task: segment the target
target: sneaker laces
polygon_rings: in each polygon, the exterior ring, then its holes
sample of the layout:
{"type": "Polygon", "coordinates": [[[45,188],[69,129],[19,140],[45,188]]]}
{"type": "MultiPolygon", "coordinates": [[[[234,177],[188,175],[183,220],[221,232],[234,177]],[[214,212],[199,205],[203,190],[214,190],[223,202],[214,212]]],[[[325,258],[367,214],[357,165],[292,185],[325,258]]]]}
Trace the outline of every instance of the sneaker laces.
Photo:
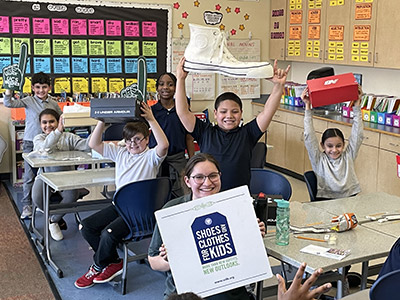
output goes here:
{"type": "Polygon", "coordinates": [[[93,276],[94,276],[100,273],[101,272],[97,272],[92,266],[87,273],[85,275],[86,278],[89,279],[93,276]]]}

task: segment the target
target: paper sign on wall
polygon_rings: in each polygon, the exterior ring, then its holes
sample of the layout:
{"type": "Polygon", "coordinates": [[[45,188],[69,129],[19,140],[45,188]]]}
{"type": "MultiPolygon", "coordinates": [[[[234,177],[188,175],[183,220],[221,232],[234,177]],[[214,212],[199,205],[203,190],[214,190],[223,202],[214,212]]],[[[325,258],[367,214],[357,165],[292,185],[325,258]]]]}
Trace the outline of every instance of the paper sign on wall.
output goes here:
{"type": "Polygon", "coordinates": [[[270,278],[272,274],[265,248],[256,219],[251,197],[247,185],[207,197],[160,210],[155,213],[159,229],[164,243],[168,249],[168,258],[174,280],[178,293],[182,293],[190,291],[204,297],[216,294],[262,280],[270,278]]]}

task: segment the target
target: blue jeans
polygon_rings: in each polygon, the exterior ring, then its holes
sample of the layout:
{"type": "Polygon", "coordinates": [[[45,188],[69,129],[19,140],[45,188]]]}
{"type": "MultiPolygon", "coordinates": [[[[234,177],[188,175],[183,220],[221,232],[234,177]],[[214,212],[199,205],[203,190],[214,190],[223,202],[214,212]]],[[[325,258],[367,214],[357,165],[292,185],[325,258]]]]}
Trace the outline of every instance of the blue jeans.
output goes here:
{"type": "Polygon", "coordinates": [[[82,226],[81,232],[83,236],[95,252],[94,257],[94,263],[99,267],[104,268],[110,264],[115,263],[119,261],[119,256],[117,252],[117,246],[130,232],[129,228],[126,224],[113,205],[110,206],[86,218],[81,222],[82,226]]]}

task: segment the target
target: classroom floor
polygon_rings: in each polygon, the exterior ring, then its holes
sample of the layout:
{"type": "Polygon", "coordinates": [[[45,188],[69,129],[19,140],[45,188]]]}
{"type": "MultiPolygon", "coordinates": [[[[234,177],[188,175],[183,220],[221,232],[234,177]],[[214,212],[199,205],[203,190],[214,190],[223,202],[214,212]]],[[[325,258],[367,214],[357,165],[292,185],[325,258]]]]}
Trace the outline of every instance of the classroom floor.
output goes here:
{"type": "MultiPolygon", "coordinates": [[[[90,297],[105,299],[126,299],[127,295],[130,299],[161,299],[164,289],[164,274],[152,271],[148,265],[134,262],[129,264],[127,291],[125,298],[120,293],[120,286],[108,283],[104,284],[99,284],[87,289],[81,290],[74,287],[74,281],[79,277],[85,273],[91,262],[93,253],[79,232],[73,214],[69,214],[64,217],[68,225],[68,230],[64,232],[64,239],[58,242],[51,240],[51,248],[54,260],[62,269],[64,274],[64,278],[58,278],[55,272],[51,268],[47,268],[50,280],[56,288],[55,298],[66,300],[72,299],[81,300],[86,300],[90,297]]],[[[285,175],[291,183],[293,192],[291,201],[308,202],[309,198],[307,189],[305,183],[292,177],[285,175]]],[[[20,200],[22,197],[22,188],[13,188],[9,182],[5,183],[19,210],[21,210],[20,200]]],[[[91,193],[84,200],[96,199],[100,199],[100,188],[91,189],[91,193]]],[[[274,273],[279,271],[280,263],[272,258],[270,260],[274,273]]],[[[43,229],[43,217],[38,213],[38,228],[43,229]]],[[[275,285],[277,280],[273,277],[265,282],[264,285],[275,285]]],[[[354,266],[351,271],[360,271],[360,266],[354,266]]],[[[24,221],[23,223],[28,229],[30,221],[24,221]]],[[[83,218],[91,213],[82,213],[81,216],[83,218]]],[[[275,300],[275,296],[264,299],[275,300]]],[[[335,295],[335,288],[329,293],[335,295]]]]}

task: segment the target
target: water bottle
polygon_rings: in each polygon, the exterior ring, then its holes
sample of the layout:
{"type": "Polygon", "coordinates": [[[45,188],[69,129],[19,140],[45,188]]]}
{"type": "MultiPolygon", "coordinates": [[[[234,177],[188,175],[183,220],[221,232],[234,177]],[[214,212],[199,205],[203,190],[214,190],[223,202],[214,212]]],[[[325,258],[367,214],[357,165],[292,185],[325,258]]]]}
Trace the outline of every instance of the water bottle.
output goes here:
{"type": "Polygon", "coordinates": [[[289,243],[290,220],[290,214],[289,201],[288,201],[281,199],[277,199],[273,200],[277,203],[276,222],[276,244],[279,245],[288,245],[289,243]]]}

